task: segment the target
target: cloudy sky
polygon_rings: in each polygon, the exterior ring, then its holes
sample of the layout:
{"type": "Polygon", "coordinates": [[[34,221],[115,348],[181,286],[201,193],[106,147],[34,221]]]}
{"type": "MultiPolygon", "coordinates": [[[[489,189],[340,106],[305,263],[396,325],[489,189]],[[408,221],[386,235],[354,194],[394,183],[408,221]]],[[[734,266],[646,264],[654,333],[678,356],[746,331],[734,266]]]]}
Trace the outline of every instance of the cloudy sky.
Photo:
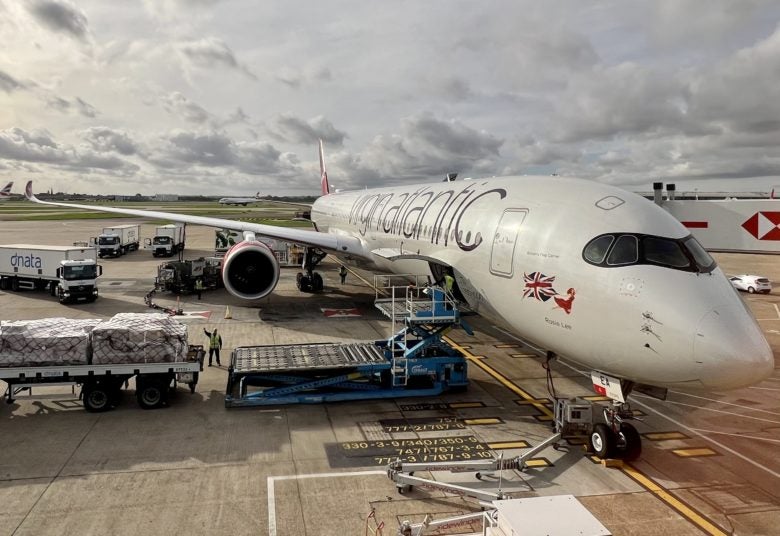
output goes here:
{"type": "Polygon", "coordinates": [[[780,4],[775,0],[677,0],[597,2],[471,1],[446,0],[370,2],[356,0],[263,2],[239,0],[0,0],[0,180],[17,180],[16,193],[27,179],[36,180],[36,188],[89,193],[316,194],[318,190],[316,139],[324,139],[331,183],[343,189],[438,180],[449,170],[468,176],[553,173],[576,176],[647,191],[654,180],[675,181],[680,189],[766,190],[780,184],[780,4]]]}

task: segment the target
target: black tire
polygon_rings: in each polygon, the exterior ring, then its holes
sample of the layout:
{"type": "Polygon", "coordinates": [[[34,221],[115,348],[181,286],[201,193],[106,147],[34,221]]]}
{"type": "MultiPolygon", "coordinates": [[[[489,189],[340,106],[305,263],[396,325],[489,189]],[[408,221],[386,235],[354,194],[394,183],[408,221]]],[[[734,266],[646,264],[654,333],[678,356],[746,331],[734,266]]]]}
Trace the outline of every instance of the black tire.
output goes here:
{"type": "Polygon", "coordinates": [[[112,407],[111,400],[111,391],[108,386],[96,383],[85,384],[82,389],[82,398],[84,407],[86,411],[95,413],[108,411],[112,407]]]}
{"type": "Polygon", "coordinates": [[[296,285],[298,289],[298,290],[302,290],[301,284],[304,276],[303,274],[299,272],[296,276],[296,285]]]}
{"type": "Polygon", "coordinates": [[[53,281],[53,282],[50,283],[49,290],[51,296],[56,296],[57,294],[57,289],[58,283],[53,281]]]}
{"type": "Polygon", "coordinates": [[[154,380],[147,380],[140,383],[142,384],[137,388],[137,402],[142,409],[156,409],[162,407],[164,404],[166,396],[166,390],[160,381],[154,380]]]}
{"type": "Polygon", "coordinates": [[[316,272],[312,274],[311,283],[312,291],[317,292],[323,290],[324,286],[324,282],[322,276],[316,272]]]}
{"type": "Polygon", "coordinates": [[[641,456],[642,448],[641,438],[635,427],[629,423],[621,423],[619,435],[622,445],[618,452],[619,456],[628,461],[635,461],[641,456]]]}
{"type": "Polygon", "coordinates": [[[305,292],[312,292],[312,283],[309,277],[303,274],[297,282],[298,287],[300,291],[305,292]]]}
{"type": "Polygon", "coordinates": [[[11,282],[10,286],[12,291],[17,292],[19,291],[19,283],[18,278],[14,277],[12,279],[11,277],[11,282]]]}
{"type": "Polygon", "coordinates": [[[8,290],[10,284],[9,279],[4,277],[0,277],[0,290],[4,291],[8,290]]]}
{"type": "Polygon", "coordinates": [[[749,286],[747,290],[749,294],[750,293],[751,294],[755,293],[755,288],[751,286],[749,286]]]}
{"type": "Polygon", "coordinates": [[[596,423],[590,436],[590,444],[593,451],[596,456],[602,459],[610,458],[614,455],[616,440],[615,435],[610,427],[603,423],[596,423]]]}

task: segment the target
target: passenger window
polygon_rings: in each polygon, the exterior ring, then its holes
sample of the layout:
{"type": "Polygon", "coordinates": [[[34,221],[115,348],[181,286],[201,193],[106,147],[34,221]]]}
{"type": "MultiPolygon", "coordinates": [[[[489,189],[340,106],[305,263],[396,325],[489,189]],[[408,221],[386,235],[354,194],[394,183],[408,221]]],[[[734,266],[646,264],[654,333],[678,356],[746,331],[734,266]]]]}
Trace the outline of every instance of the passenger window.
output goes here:
{"type": "Polygon", "coordinates": [[[607,265],[622,265],[635,263],[638,259],[638,250],[637,237],[630,235],[623,235],[617,239],[611,251],[607,260],[607,265]]]}
{"type": "Polygon", "coordinates": [[[690,262],[684,253],[679,243],[673,240],[654,237],[645,237],[643,241],[644,255],[645,261],[675,268],[689,268],[690,262]]]}
{"type": "Polygon", "coordinates": [[[603,262],[608,250],[614,239],[613,235],[603,235],[605,236],[598,237],[591,241],[586,247],[583,253],[584,258],[589,262],[596,264],[600,264],[603,262]]]}

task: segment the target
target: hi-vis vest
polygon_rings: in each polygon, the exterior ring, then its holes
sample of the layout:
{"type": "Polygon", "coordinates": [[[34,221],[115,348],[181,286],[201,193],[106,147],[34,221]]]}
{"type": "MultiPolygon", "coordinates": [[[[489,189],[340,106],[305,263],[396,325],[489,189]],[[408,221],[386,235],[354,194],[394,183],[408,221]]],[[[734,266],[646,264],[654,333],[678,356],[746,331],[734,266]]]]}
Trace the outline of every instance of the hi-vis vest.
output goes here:
{"type": "Polygon", "coordinates": [[[447,273],[444,277],[445,286],[445,290],[449,292],[451,292],[453,288],[454,282],[454,277],[448,274],[447,273]]]}
{"type": "Polygon", "coordinates": [[[210,338],[210,348],[219,348],[219,334],[213,332],[210,338]]]}

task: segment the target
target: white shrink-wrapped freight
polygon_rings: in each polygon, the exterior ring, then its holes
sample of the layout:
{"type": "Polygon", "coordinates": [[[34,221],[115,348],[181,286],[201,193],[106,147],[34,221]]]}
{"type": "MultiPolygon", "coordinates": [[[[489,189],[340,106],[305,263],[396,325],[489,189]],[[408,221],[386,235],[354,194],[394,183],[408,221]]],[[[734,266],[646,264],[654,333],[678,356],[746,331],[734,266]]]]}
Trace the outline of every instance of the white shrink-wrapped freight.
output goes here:
{"type": "Polygon", "coordinates": [[[92,364],[121,364],[178,362],[185,361],[188,349],[187,340],[187,328],[167,315],[158,313],[121,313],[101,323],[92,330],[92,364]]]}
{"type": "Polygon", "coordinates": [[[100,319],[81,319],[50,318],[37,320],[17,321],[0,321],[0,367],[52,366],[86,365],[89,361],[89,339],[91,330],[100,323],[100,319]]]}

